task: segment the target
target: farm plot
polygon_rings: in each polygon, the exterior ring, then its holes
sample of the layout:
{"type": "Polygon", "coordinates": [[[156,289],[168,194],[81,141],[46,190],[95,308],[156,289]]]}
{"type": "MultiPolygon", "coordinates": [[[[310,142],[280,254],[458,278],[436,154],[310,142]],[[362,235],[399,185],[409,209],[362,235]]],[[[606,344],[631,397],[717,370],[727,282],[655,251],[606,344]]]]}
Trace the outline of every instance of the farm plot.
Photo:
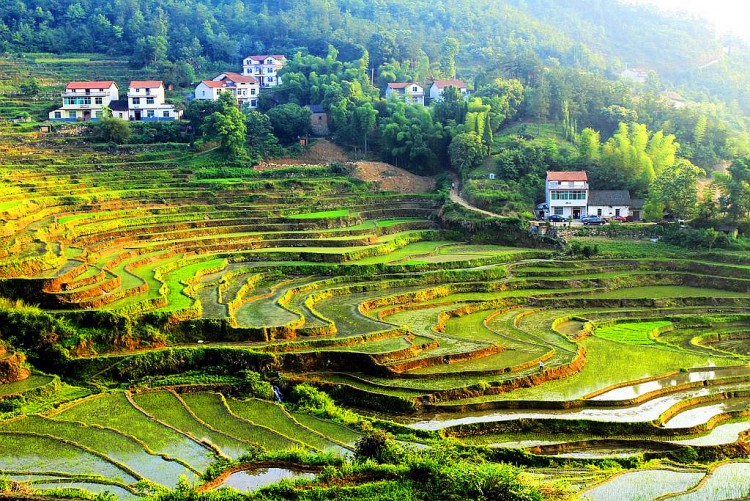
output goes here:
{"type": "MultiPolygon", "coordinates": [[[[456,242],[456,233],[441,230],[437,195],[385,195],[323,170],[302,178],[296,171],[227,171],[227,177],[174,151],[109,158],[103,151],[49,163],[40,151],[31,163],[0,166],[3,185],[0,194],[3,242],[0,252],[0,291],[41,309],[23,307],[24,314],[53,319],[61,348],[60,365],[85,368],[94,389],[127,388],[66,403],[83,395],[74,393],[39,407],[40,416],[16,416],[0,425],[2,474],[34,476],[36,486],[79,485],[92,490],[108,485],[125,497],[141,479],[172,487],[181,474],[193,482],[218,461],[237,460],[249,452],[349,452],[363,432],[274,402],[237,397],[249,369],[265,375],[288,396],[294,384],[307,382],[327,390],[341,403],[364,408],[414,429],[391,425],[402,436],[450,436],[460,444],[525,449],[524,462],[577,460],[597,468],[562,470],[576,486],[590,486],[613,474],[594,461],[622,450],[637,457],[699,458],[734,457],[744,448],[750,381],[748,342],[750,274],[746,255],[717,251],[691,254],[658,243],[601,241],[602,258],[573,259],[553,251],[456,242]],[[63,460],[49,460],[46,450],[58,447],[63,460]]],[[[663,475],[667,481],[642,495],[724,495],[707,481],[694,489],[699,472],[679,467],[671,475],[658,468],[642,477],[663,475]]],[[[31,413],[50,380],[36,375],[24,382],[0,386],[0,400],[16,414],[31,413]]],[[[628,471],[582,494],[599,499],[631,486],[634,497],[644,483],[628,471]]],[[[489,457],[519,457],[515,451],[481,451],[489,457]]],[[[17,307],[9,300],[1,311],[17,307]]]]}

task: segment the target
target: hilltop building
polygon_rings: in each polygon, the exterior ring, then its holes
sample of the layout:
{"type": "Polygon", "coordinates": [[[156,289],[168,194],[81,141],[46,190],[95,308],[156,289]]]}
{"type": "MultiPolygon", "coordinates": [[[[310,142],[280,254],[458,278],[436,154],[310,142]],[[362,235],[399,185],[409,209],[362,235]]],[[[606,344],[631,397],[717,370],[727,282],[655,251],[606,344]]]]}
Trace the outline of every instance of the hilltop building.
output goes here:
{"type": "Polygon", "coordinates": [[[624,79],[630,80],[637,83],[643,84],[647,82],[648,78],[649,71],[647,69],[639,67],[634,68],[630,69],[627,68],[620,73],[620,77],[624,79]]]}
{"type": "Polygon", "coordinates": [[[546,204],[550,215],[553,214],[562,216],[568,218],[579,219],[587,214],[589,188],[586,171],[558,172],[548,171],[545,184],[546,204]]]}
{"type": "Polygon", "coordinates": [[[148,80],[150,81],[131,81],[129,85],[127,96],[128,104],[128,116],[129,120],[140,121],[164,121],[175,120],[179,118],[179,112],[171,105],[165,103],[165,89],[162,81],[148,80]]]}
{"type": "Polygon", "coordinates": [[[278,75],[279,70],[283,68],[286,63],[286,58],[282,55],[255,55],[253,56],[247,56],[243,61],[243,75],[254,77],[261,88],[271,88],[281,84],[281,79],[278,75]]]}
{"type": "Polygon", "coordinates": [[[424,105],[424,88],[417,83],[409,82],[395,82],[393,83],[388,83],[385,93],[385,97],[388,99],[394,98],[402,100],[410,104],[417,104],[424,105]]]}
{"type": "Polygon", "coordinates": [[[541,218],[546,218],[554,214],[573,220],[590,215],[606,218],[624,217],[637,221],[641,220],[644,200],[631,198],[628,190],[590,190],[588,184],[587,173],[583,171],[562,172],[548,171],[545,186],[545,202],[537,205],[536,215],[541,218]]]}
{"type": "Polygon", "coordinates": [[[240,106],[245,105],[253,109],[257,108],[257,100],[260,90],[260,86],[257,80],[253,77],[231,72],[225,72],[210,80],[205,80],[200,82],[196,87],[194,95],[196,99],[211,100],[217,101],[221,92],[231,92],[240,106]]]}
{"type": "Polygon", "coordinates": [[[112,102],[119,100],[119,92],[117,84],[112,80],[106,81],[78,81],[70,82],[61,94],[62,102],[62,107],[50,112],[48,116],[50,120],[75,122],[76,121],[98,120],[102,115],[103,107],[109,107],[112,102]]]}
{"type": "Polygon", "coordinates": [[[318,104],[307,105],[311,112],[310,122],[313,135],[320,136],[326,136],[330,133],[329,126],[329,119],[328,114],[323,106],[318,104]]]}
{"type": "Polygon", "coordinates": [[[429,94],[430,100],[433,100],[437,102],[442,101],[442,94],[445,89],[449,87],[456,87],[464,98],[468,98],[469,94],[467,86],[463,80],[453,79],[447,79],[443,80],[435,80],[430,88],[429,94]]]}

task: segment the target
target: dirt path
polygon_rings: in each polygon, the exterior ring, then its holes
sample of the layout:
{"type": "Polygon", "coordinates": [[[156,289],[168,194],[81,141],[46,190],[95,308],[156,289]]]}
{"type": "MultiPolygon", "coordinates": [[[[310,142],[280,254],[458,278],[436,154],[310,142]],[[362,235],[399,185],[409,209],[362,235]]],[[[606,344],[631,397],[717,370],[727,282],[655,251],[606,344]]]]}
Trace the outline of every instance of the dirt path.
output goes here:
{"type": "Polygon", "coordinates": [[[492,217],[498,217],[496,218],[504,217],[499,214],[484,210],[476,207],[468,203],[461,195],[461,186],[458,181],[457,177],[453,176],[453,186],[455,187],[450,190],[450,200],[470,210],[492,217]]]}

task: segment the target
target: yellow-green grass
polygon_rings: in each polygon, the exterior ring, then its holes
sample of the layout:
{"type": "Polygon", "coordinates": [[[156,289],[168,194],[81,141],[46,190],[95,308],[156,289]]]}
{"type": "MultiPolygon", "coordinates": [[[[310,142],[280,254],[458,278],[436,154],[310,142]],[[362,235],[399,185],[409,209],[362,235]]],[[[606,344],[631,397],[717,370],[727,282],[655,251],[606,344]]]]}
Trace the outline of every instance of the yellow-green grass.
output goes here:
{"type": "Polygon", "coordinates": [[[323,435],[339,442],[352,446],[362,436],[359,432],[338,423],[327,420],[321,419],[311,415],[299,412],[291,412],[292,416],[305,427],[314,430],[323,435]]]}
{"type": "Polygon", "coordinates": [[[210,449],[201,445],[187,436],[149,418],[131,405],[123,392],[114,392],[104,396],[89,398],[60,412],[55,419],[74,421],[111,428],[125,435],[132,436],[144,443],[154,452],[167,455],[172,458],[181,460],[192,467],[196,472],[202,472],[208,467],[212,460],[212,455],[210,449]]]}
{"type": "Polygon", "coordinates": [[[204,423],[198,420],[182,403],[178,397],[166,390],[140,393],[133,396],[134,400],[138,405],[155,418],[184,432],[189,434],[199,441],[207,441],[217,446],[225,455],[237,459],[253,447],[250,443],[242,441],[210,428],[210,423],[204,423]]]}
{"type": "Polygon", "coordinates": [[[750,297],[750,292],[743,292],[726,290],[684,286],[654,286],[623,288],[586,295],[603,299],[614,298],[677,298],[700,297],[712,298],[715,297],[750,297]]]}
{"type": "Polygon", "coordinates": [[[230,399],[227,403],[234,413],[252,423],[267,426],[282,435],[299,441],[317,450],[337,449],[337,444],[328,440],[317,432],[304,426],[298,422],[277,403],[255,399],[242,400],[230,399]]]}
{"type": "MultiPolygon", "coordinates": [[[[514,400],[549,400],[562,401],[575,399],[602,388],[612,385],[685,369],[700,367],[737,365],[741,361],[705,355],[697,355],[656,345],[629,345],[625,348],[618,342],[592,336],[582,341],[583,346],[587,349],[587,361],[582,370],[563,379],[548,382],[535,387],[519,389],[513,392],[492,397],[491,399],[514,400]]],[[[484,397],[479,399],[469,399],[465,403],[489,400],[484,397]]]]}
{"type": "Polygon", "coordinates": [[[154,482],[159,483],[167,482],[171,486],[175,485],[180,475],[193,476],[191,472],[177,462],[167,461],[160,456],[148,453],[140,443],[133,439],[120,434],[114,431],[72,422],[60,421],[37,416],[29,416],[22,419],[8,422],[0,426],[0,430],[43,434],[72,442],[103,454],[115,461],[128,467],[144,477],[154,482]]]}
{"type": "Polygon", "coordinates": [[[273,451],[287,450],[303,445],[299,442],[276,433],[269,429],[249,422],[232,414],[226,405],[222,396],[218,394],[208,393],[190,393],[182,396],[183,399],[196,416],[203,422],[210,423],[212,427],[238,439],[256,444],[266,450],[273,451]]]}
{"type": "Polygon", "coordinates": [[[72,444],[66,443],[50,437],[18,434],[10,432],[0,434],[0,471],[17,471],[47,473],[62,472],[73,474],[96,475],[106,479],[110,479],[129,484],[134,484],[138,480],[113,463],[72,444]]]}
{"type": "Polygon", "coordinates": [[[285,217],[292,219],[320,219],[335,218],[344,217],[350,215],[350,209],[337,209],[339,210],[322,211],[318,212],[295,214],[289,215],[285,217]]]}
{"type": "Polygon", "coordinates": [[[654,321],[652,322],[621,323],[600,327],[595,330],[595,335],[608,340],[628,344],[643,345],[654,344],[655,340],[650,334],[656,330],[672,325],[670,321],[654,321]]]}
{"type": "Polygon", "coordinates": [[[449,241],[424,241],[409,244],[390,253],[382,255],[363,258],[350,261],[350,264],[366,265],[395,262],[406,258],[410,258],[416,255],[428,254],[436,251],[436,249],[444,245],[448,245],[454,243],[449,241]]]}
{"type": "Polygon", "coordinates": [[[26,392],[45,385],[51,382],[53,378],[50,376],[38,374],[32,374],[30,377],[24,380],[5,384],[0,384],[0,397],[26,392]]]}

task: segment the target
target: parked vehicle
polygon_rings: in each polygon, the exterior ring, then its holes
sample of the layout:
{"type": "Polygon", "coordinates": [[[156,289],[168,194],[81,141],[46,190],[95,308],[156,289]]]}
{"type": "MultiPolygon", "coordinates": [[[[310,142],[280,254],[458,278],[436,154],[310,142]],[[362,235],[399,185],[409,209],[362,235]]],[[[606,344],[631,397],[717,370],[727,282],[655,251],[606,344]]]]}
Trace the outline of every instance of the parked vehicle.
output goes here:
{"type": "Polygon", "coordinates": [[[547,220],[551,222],[563,222],[567,221],[567,218],[561,215],[553,214],[549,216],[548,216],[547,220]]]}
{"type": "Polygon", "coordinates": [[[602,225],[606,223],[604,219],[599,216],[593,215],[589,216],[586,216],[580,219],[584,226],[585,225],[602,225]]]}
{"type": "Polygon", "coordinates": [[[623,216],[615,216],[608,219],[611,221],[625,222],[627,221],[627,217],[623,216]]]}

